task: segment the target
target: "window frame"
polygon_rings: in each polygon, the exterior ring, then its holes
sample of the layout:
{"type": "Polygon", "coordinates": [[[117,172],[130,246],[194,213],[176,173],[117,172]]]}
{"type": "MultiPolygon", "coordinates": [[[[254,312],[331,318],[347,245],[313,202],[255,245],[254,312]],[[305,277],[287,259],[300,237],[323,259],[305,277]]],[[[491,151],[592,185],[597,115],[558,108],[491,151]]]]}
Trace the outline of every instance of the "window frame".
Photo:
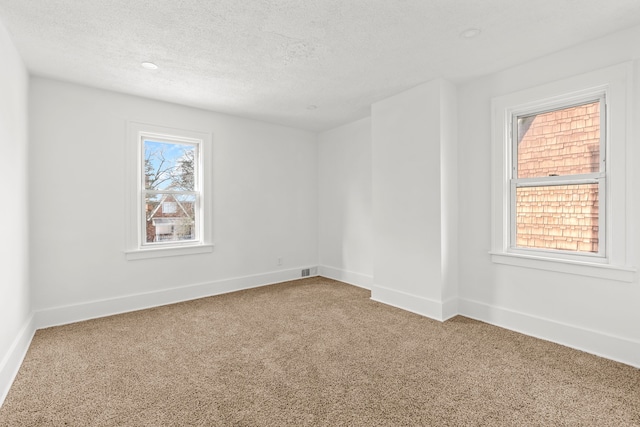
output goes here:
{"type": "Polygon", "coordinates": [[[516,108],[510,109],[511,123],[509,138],[510,159],[509,198],[509,251],[515,253],[549,256],[570,260],[586,260],[592,262],[607,263],[606,240],[607,219],[606,186],[608,172],[606,159],[607,149],[607,116],[606,89],[601,90],[594,88],[593,92],[587,91],[581,95],[562,97],[550,103],[542,99],[539,104],[529,104],[527,108],[521,109],[516,108]],[[599,171],[590,173],[555,176],[545,176],[526,178],[518,178],[518,118],[556,111],[586,104],[594,101],[600,101],[600,118],[599,171]],[[598,219],[598,253],[540,248],[520,247],[516,245],[517,231],[517,223],[516,194],[518,188],[580,185],[583,184],[598,184],[598,198],[599,202],[598,219]]]}
{"type": "Polygon", "coordinates": [[[491,185],[492,213],[490,258],[495,263],[629,282],[635,280],[635,269],[628,264],[629,241],[627,236],[628,222],[631,217],[630,189],[628,172],[630,168],[627,154],[631,121],[632,63],[625,63],[492,98],[491,185]],[[599,210],[604,211],[604,230],[598,229],[605,237],[598,243],[604,245],[601,254],[595,256],[584,252],[572,253],[566,251],[512,247],[515,222],[511,215],[515,210],[515,198],[511,195],[514,160],[513,139],[513,117],[531,112],[540,112],[556,109],[599,97],[603,94],[606,100],[606,108],[600,119],[605,121],[605,126],[601,130],[601,138],[605,137],[604,152],[599,161],[605,161],[601,187],[605,194],[599,201],[599,210]]]}
{"type": "Polygon", "coordinates": [[[139,164],[140,206],[139,219],[141,222],[139,229],[140,233],[139,240],[139,246],[144,247],[159,247],[178,246],[202,243],[201,229],[202,225],[202,198],[201,183],[202,179],[201,175],[202,167],[201,157],[202,145],[202,140],[191,138],[170,136],[165,134],[158,134],[146,132],[139,132],[140,144],[140,151],[141,149],[139,164]],[[167,144],[178,144],[192,146],[195,150],[194,187],[192,191],[182,190],[153,190],[145,188],[145,176],[144,172],[145,162],[145,141],[157,142],[167,144]],[[186,195],[195,197],[194,220],[195,235],[193,239],[181,241],[172,241],[148,242],[146,232],[146,195],[186,195]]]}
{"type": "Polygon", "coordinates": [[[151,258],[208,253],[213,251],[211,227],[211,193],[210,189],[211,177],[211,133],[193,131],[129,121],[127,125],[128,130],[126,151],[127,159],[127,170],[126,177],[128,192],[126,211],[128,217],[126,235],[126,246],[125,255],[127,260],[135,260],[151,258]],[[184,144],[196,146],[196,165],[194,191],[156,190],[145,189],[144,168],[144,140],[174,144],[184,144]],[[152,193],[190,194],[196,196],[196,202],[194,220],[196,237],[192,240],[184,241],[146,242],[146,222],[145,195],[152,193]]]}

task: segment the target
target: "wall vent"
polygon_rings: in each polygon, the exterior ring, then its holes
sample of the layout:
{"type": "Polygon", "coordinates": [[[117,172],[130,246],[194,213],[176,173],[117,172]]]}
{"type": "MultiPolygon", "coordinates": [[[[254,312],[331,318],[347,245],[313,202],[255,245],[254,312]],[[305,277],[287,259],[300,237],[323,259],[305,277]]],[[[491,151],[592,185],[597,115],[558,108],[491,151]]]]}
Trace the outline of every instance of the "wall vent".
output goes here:
{"type": "Polygon", "coordinates": [[[301,272],[301,276],[304,277],[310,276],[310,269],[308,268],[304,269],[302,269],[301,272]]]}

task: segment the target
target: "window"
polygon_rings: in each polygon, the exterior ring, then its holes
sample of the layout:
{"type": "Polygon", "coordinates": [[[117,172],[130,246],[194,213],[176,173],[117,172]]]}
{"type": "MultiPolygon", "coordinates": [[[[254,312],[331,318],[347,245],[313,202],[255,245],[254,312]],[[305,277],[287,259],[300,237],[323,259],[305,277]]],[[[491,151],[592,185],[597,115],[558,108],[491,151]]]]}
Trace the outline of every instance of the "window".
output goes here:
{"type": "Polygon", "coordinates": [[[200,227],[200,218],[199,209],[201,196],[199,178],[199,149],[201,140],[184,140],[176,141],[166,138],[162,139],[151,135],[141,134],[141,143],[143,152],[141,170],[141,200],[144,205],[144,224],[141,228],[142,232],[142,245],[156,245],[171,242],[189,242],[197,240],[200,227]]]}
{"type": "Polygon", "coordinates": [[[510,247],[591,255],[605,257],[605,233],[606,204],[599,205],[600,198],[605,199],[606,179],[606,144],[605,119],[606,104],[604,94],[596,98],[546,111],[512,113],[511,147],[513,155],[510,183],[511,222],[510,247]]]}
{"type": "Polygon", "coordinates": [[[627,200],[627,126],[630,110],[627,106],[630,89],[630,65],[624,64],[492,99],[493,100],[492,173],[492,262],[626,281],[633,281],[634,270],[627,265],[627,222],[630,217],[627,200]]]}
{"type": "Polygon", "coordinates": [[[131,157],[127,176],[130,195],[128,208],[130,220],[127,235],[128,246],[127,259],[134,259],[211,252],[212,248],[210,241],[210,216],[209,199],[206,193],[206,182],[210,182],[210,166],[206,156],[209,151],[210,138],[208,134],[173,129],[135,123],[129,123],[128,153],[131,157]]]}

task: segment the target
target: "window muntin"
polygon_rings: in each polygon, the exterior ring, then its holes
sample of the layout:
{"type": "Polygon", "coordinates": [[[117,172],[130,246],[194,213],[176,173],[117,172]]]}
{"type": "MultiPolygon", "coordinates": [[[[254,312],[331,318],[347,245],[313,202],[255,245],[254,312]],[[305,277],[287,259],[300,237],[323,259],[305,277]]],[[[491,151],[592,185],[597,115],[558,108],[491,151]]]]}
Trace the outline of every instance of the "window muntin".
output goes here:
{"type": "Polygon", "coordinates": [[[517,112],[512,114],[512,163],[510,183],[511,212],[510,217],[510,247],[514,250],[530,249],[544,251],[605,257],[605,203],[600,202],[604,197],[606,183],[604,94],[596,97],[549,110],[517,112]]]}
{"type": "Polygon", "coordinates": [[[200,154],[201,141],[193,139],[141,134],[140,196],[141,208],[140,246],[163,246],[196,242],[200,242],[201,227],[200,154]]]}

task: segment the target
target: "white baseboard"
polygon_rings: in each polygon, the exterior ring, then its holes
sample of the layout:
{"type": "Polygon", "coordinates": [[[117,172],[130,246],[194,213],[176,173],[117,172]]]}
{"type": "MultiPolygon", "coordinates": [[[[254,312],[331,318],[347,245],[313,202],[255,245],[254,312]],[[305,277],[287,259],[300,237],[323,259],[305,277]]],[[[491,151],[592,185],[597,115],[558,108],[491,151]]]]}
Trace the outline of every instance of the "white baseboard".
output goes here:
{"type": "Polygon", "coordinates": [[[300,268],[284,270],[254,275],[224,279],[211,282],[196,284],[144,293],[134,294],[125,296],[39,310],[35,312],[35,327],[39,329],[66,324],[164,305],[237,291],[298,279],[302,279],[300,271],[304,268],[315,268],[313,267],[300,267],[300,268]]]}
{"type": "Polygon", "coordinates": [[[459,313],[459,309],[458,298],[452,298],[443,302],[442,303],[442,321],[445,321],[458,315],[459,313]]]}
{"type": "Polygon", "coordinates": [[[328,266],[320,265],[318,268],[318,275],[343,282],[366,289],[371,290],[373,283],[373,276],[340,269],[328,266]]]}
{"type": "Polygon", "coordinates": [[[549,341],[609,359],[640,368],[640,341],[636,341],[551,320],[503,308],[492,306],[479,302],[466,299],[458,299],[459,314],[471,318],[504,328],[549,341]]]}
{"type": "Polygon", "coordinates": [[[374,284],[371,290],[371,299],[375,301],[389,305],[440,321],[443,321],[457,314],[457,303],[455,299],[441,302],[407,293],[400,291],[390,289],[374,284]]]}
{"type": "Polygon", "coordinates": [[[0,362],[0,407],[1,407],[17,374],[27,352],[35,332],[34,316],[31,314],[15,338],[7,353],[5,354],[0,362]]]}

